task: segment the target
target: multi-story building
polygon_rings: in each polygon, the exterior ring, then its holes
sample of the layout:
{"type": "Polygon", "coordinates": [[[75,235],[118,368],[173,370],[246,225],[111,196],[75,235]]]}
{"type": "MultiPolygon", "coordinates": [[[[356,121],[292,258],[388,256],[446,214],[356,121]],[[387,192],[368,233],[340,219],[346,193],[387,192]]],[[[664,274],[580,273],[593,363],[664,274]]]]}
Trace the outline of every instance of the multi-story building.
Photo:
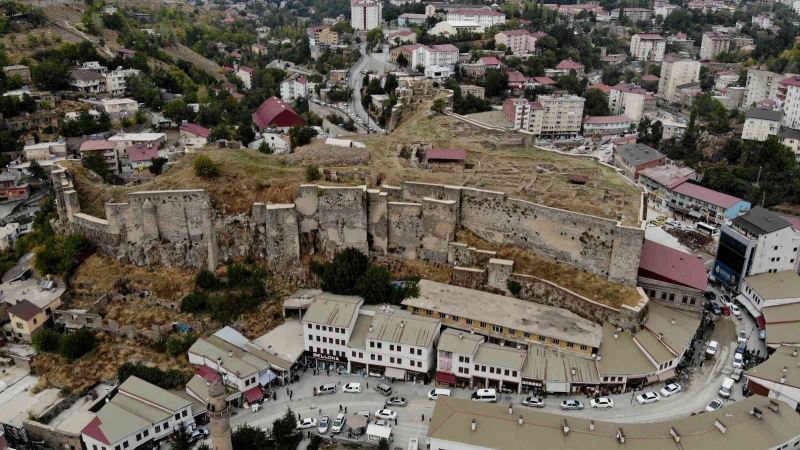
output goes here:
{"type": "Polygon", "coordinates": [[[458,61],[459,52],[458,48],[451,44],[443,44],[441,45],[433,45],[429,46],[423,45],[414,46],[411,55],[411,65],[413,68],[422,67],[426,69],[431,66],[443,66],[453,68],[458,61]]]}
{"type": "Polygon", "coordinates": [[[787,220],[777,214],[756,205],[748,213],[734,219],[731,225],[722,227],[713,273],[714,277],[729,288],[739,293],[743,278],[764,273],[775,273],[785,271],[796,271],[798,250],[800,246],[800,235],[787,220]]]}
{"type": "Polygon", "coordinates": [[[668,206],[673,195],[673,189],[679,185],[689,180],[698,180],[697,174],[692,168],[673,165],[661,165],[655,167],[645,168],[639,172],[639,182],[645,189],[648,193],[648,201],[652,202],[659,206],[663,207],[668,206]]]}
{"type": "Polygon", "coordinates": [[[643,289],[650,299],[670,307],[699,312],[704,308],[704,294],[707,290],[707,274],[705,266],[702,260],[692,255],[659,243],[645,239],[643,243],[637,281],[637,285],[643,289]]]}
{"type": "Polygon", "coordinates": [[[638,123],[646,112],[652,111],[656,109],[656,98],[644,89],[636,85],[621,83],[610,88],[608,95],[608,104],[610,113],[617,115],[624,115],[638,123]]]}
{"type": "Polygon", "coordinates": [[[630,45],[630,55],[634,58],[641,61],[662,62],[666,46],[666,39],[659,34],[655,33],[637,33],[631,38],[630,45]]]}
{"type": "Polygon", "coordinates": [[[787,403],[795,411],[800,410],[800,372],[800,367],[797,363],[798,359],[798,347],[790,345],[781,345],[770,355],[768,359],[757,366],[749,369],[745,372],[748,387],[754,394],[787,403]]]}
{"type": "Polygon", "coordinates": [[[653,13],[653,9],[635,7],[618,8],[612,9],[610,15],[612,19],[621,19],[623,16],[629,19],[634,23],[642,21],[649,21],[652,17],[653,13]]]}
{"type": "Polygon", "coordinates": [[[359,310],[363,304],[363,299],[355,296],[347,296],[324,293],[316,298],[302,318],[303,334],[306,362],[316,364],[316,367],[342,370],[348,368],[349,342],[354,331],[359,314],[359,310]]]}
{"type": "Polygon", "coordinates": [[[16,340],[30,343],[34,334],[40,329],[50,323],[53,312],[63,304],[62,298],[66,291],[66,287],[61,281],[40,279],[27,279],[4,284],[0,301],[3,306],[8,306],[8,317],[11,323],[11,336],[16,340]]]}
{"type": "Polygon", "coordinates": [[[248,66],[240,66],[235,73],[237,77],[241,80],[243,85],[245,89],[252,89],[253,83],[253,77],[255,73],[254,69],[248,66]]]}
{"type": "Polygon", "coordinates": [[[523,130],[537,135],[541,133],[543,111],[542,103],[531,101],[523,97],[516,98],[510,97],[504,101],[502,109],[505,115],[513,124],[513,129],[523,130]]]}
{"type": "Polygon", "coordinates": [[[86,95],[102,93],[106,91],[106,77],[102,74],[93,70],[81,69],[76,69],[71,72],[70,85],[79,92],[86,95]]]}
{"type": "Polygon", "coordinates": [[[782,144],[790,148],[794,154],[796,158],[800,160],[800,130],[789,128],[781,128],[779,135],[782,144]]]}
{"type": "Polygon", "coordinates": [[[537,100],[541,105],[543,109],[541,131],[540,135],[554,138],[571,137],[577,136],[580,132],[582,126],[582,122],[585,98],[573,95],[538,95],[537,100]]]}
{"type": "Polygon", "coordinates": [[[107,73],[105,77],[106,85],[106,92],[115,97],[123,96],[126,92],[127,86],[126,78],[133,76],[138,76],[141,72],[136,69],[122,69],[121,67],[107,73]]]}
{"type": "Polygon", "coordinates": [[[99,100],[84,100],[84,102],[91,105],[99,111],[107,113],[112,119],[120,119],[133,116],[139,109],[137,100],[129,98],[107,98],[99,100]]]}
{"type": "Polygon", "coordinates": [[[194,149],[200,148],[206,146],[208,143],[208,139],[211,134],[211,130],[196,124],[184,121],[179,128],[179,132],[180,136],[179,141],[185,148],[194,149]]]}
{"type": "Polygon", "coordinates": [[[792,76],[779,82],[779,99],[783,101],[783,125],[790,128],[796,129],[800,129],[800,76],[792,76]]]}
{"type": "Polygon", "coordinates": [[[484,29],[478,22],[472,21],[452,21],[446,20],[437,23],[427,31],[427,34],[435,36],[455,36],[461,33],[483,33],[484,29]]]}
{"type": "Polygon", "coordinates": [[[0,203],[12,201],[25,200],[29,198],[29,184],[21,182],[21,172],[17,170],[13,170],[12,169],[0,171],[0,203]]]}
{"type": "Polygon", "coordinates": [[[713,60],[718,54],[730,51],[732,39],[729,34],[717,32],[706,32],[703,34],[699,56],[701,60],[713,60]]]}
{"type": "Polygon", "coordinates": [[[621,135],[630,132],[634,127],[635,122],[630,118],[625,115],[617,115],[613,116],[588,116],[583,119],[583,134],[600,136],[609,135],[621,135]]]}
{"type": "Polygon", "coordinates": [[[614,151],[613,160],[615,164],[622,169],[625,174],[635,180],[638,180],[639,172],[644,169],[663,165],[666,161],[666,156],[655,149],[643,144],[638,143],[622,145],[614,151]]]}
{"type": "Polygon", "coordinates": [[[96,450],[114,450],[131,449],[148,447],[169,437],[180,427],[190,433],[195,427],[195,421],[192,412],[192,401],[153,385],[135,376],[130,376],[117,389],[113,397],[107,400],[93,418],[81,431],[81,438],[87,449],[96,450]]]}
{"type": "Polygon", "coordinates": [[[446,20],[452,22],[474,22],[479,24],[482,28],[486,29],[496,25],[501,25],[505,23],[506,19],[505,14],[501,12],[495,11],[489,8],[458,8],[448,10],[446,16],[446,20]]]}
{"type": "Polygon", "coordinates": [[[530,54],[535,52],[536,37],[526,30],[505,30],[494,35],[495,44],[498,45],[502,44],[515,55],[521,55],[530,54]]]}
{"type": "Polygon", "coordinates": [[[305,76],[299,74],[295,74],[283,81],[282,81],[280,85],[281,99],[286,102],[293,102],[300,98],[307,98],[314,89],[314,84],[308,81],[305,76]]]}
{"type": "Polygon", "coordinates": [[[397,21],[398,26],[402,27],[411,26],[415,26],[425,24],[429,16],[425,14],[412,13],[406,12],[398,16],[397,21]]]}
{"type": "Polygon", "coordinates": [[[779,133],[783,115],[781,111],[768,110],[757,108],[750,108],[746,113],[746,117],[741,136],[742,139],[760,141],[766,141],[769,136],[777,135],[779,133]]]}
{"type": "MultiPolygon", "coordinates": [[[[751,311],[755,313],[754,317],[760,315],[764,308],[775,307],[785,305],[791,305],[800,303],[800,278],[794,269],[783,271],[762,273],[745,277],[741,285],[740,294],[737,298],[751,311]]],[[[797,253],[788,255],[796,259],[797,253]]]]}
{"type": "Polygon", "coordinates": [[[382,23],[382,9],[383,3],[379,1],[369,0],[356,0],[351,3],[351,25],[356,30],[369,30],[380,27],[382,23]]]}
{"type": "Polygon", "coordinates": [[[671,55],[664,57],[661,68],[658,91],[658,96],[669,103],[675,103],[679,102],[679,91],[678,87],[690,83],[695,83],[699,82],[699,75],[701,65],[699,61],[686,58],[682,58],[671,55]]]}
{"type": "Polygon", "coordinates": [[[722,193],[691,182],[686,181],[672,188],[672,193],[668,207],[672,210],[696,220],[700,220],[713,225],[721,225],[735,218],[750,209],[751,203],[737,197],[722,193]]]}
{"type": "Polygon", "coordinates": [[[106,167],[111,173],[118,174],[119,172],[119,162],[116,148],[117,144],[111,141],[103,139],[92,139],[82,142],[79,151],[83,159],[92,154],[97,154],[101,156],[106,163],[106,167]]]}
{"type": "Polygon", "coordinates": [[[750,107],[766,99],[777,99],[778,83],[785,77],[779,74],[769,71],[750,68],[747,73],[746,89],[743,102],[743,106],[750,107]]]}
{"type": "Polygon", "coordinates": [[[316,46],[320,45],[335,46],[339,44],[339,35],[337,32],[333,31],[331,26],[322,25],[320,26],[311,27],[307,29],[307,33],[310,46],[316,46]]]}

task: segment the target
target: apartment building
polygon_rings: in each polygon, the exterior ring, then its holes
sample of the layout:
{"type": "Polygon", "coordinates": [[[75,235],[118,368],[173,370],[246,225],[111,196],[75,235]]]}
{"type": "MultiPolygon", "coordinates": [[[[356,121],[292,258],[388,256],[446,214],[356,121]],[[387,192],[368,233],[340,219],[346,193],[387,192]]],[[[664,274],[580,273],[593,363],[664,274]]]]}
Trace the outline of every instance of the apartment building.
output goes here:
{"type": "Polygon", "coordinates": [[[663,60],[666,44],[666,39],[659,34],[655,33],[637,33],[631,38],[630,45],[630,55],[634,58],[641,61],[660,62],[663,60]]]}
{"type": "Polygon", "coordinates": [[[620,135],[628,133],[635,128],[635,121],[624,115],[617,115],[613,116],[588,116],[584,118],[583,125],[584,129],[583,134],[588,135],[602,136],[607,135],[620,135]]]}
{"type": "Polygon", "coordinates": [[[657,95],[669,103],[678,103],[680,99],[680,95],[679,86],[699,82],[700,69],[701,65],[699,61],[694,60],[687,58],[681,58],[673,55],[669,55],[664,57],[661,68],[658,91],[657,95]]]}
{"type": "Polygon", "coordinates": [[[515,55],[523,55],[530,54],[535,52],[536,37],[526,30],[507,30],[496,33],[494,39],[496,45],[503,45],[515,55]]]}
{"type": "Polygon", "coordinates": [[[320,45],[335,46],[339,44],[339,34],[331,29],[332,27],[325,25],[318,26],[307,28],[307,33],[310,46],[316,46],[320,45]]]}
{"type": "Polygon", "coordinates": [[[701,60],[713,60],[718,54],[730,51],[732,39],[730,35],[726,33],[714,32],[705,32],[702,37],[700,52],[699,56],[701,60]]]}
{"type": "Polygon", "coordinates": [[[637,123],[639,122],[645,113],[656,109],[656,98],[644,89],[636,85],[621,83],[610,88],[608,95],[608,99],[609,110],[611,114],[620,115],[624,115],[637,123]]]}
{"type": "Polygon", "coordinates": [[[748,213],[734,219],[731,225],[722,227],[713,273],[716,279],[738,293],[743,279],[750,276],[766,273],[775,273],[785,271],[796,271],[798,250],[800,246],[800,235],[787,220],[777,214],[756,205],[748,213]]]}
{"type": "Polygon", "coordinates": [[[106,87],[106,92],[110,94],[114,97],[118,97],[122,96],[126,93],[127,85],[126,79],[132,76],[136,76],[140,75],[140,71],[136,69],[123,69],[120,67],[115,70],[108,72],[105,77],[106,87]]]}
{"type": "Polygon", "coordinates": [[[295,74],[283,81],[282,81],[280,85],[281,99],[285,102],[291,103],[300,98],[307,98],[314,90],[314,83],[310,83],[305,76],[299,74],[295,74]]]}
{"type": "Polygon", "coordinates": [[[674,187],[670,199],[669,208],[694,220],[700,220],[713,225],[722,225],[750,209],[751,204],[743,199],[710,189],[697,184],[686,181],[674,187]]]}
{"type": "Polygon", "coordinates": [[[634,23],[642,21],[648,21],[652,18],[653,10],[648,8],[630,7],[624,8],[616,8],[611,10],[610,17],[613,19],[621,19],[623,16],[629,18],[634,23]]]}
{"type": "Polygon", "coordinates": [[[450,22],[473,22],[478,24],[484,29],[497,25],[501,25],[505,23],[506,19],[505,14],[501,12],[495,11],[487,7],[488,8],[459,8],[448,10],[446,16],[446,20],[450,22]]]}
{"type": "Polygon", "coordinates": [[[237,77],[241,80],[243,85],[245,89],[252,89],[253,83],[253,78],[255,73],[254,69],[248,66],[240,66],[235,73],[237,77]]]}
{"type": "Polygon", "coordinates": [[[760,141],[766,141],[768,137],[779,133],[783,115],[782,111],[776,111],[757,108],[750,108],[746,113],[746,117],[741,136],[742,139],[760,141]]]}
{"type": "Polygon", "coordinates": [[[769,71],[750,68],[747,73],[747,78],[743,106],[748,107],[752,106],[766,99],[777,99],[778,83],[786,77],[779,74],[769,71]]]}
{"type": "Polygon", "coordinates": [[[12,201],[25,200],[29,198],[29,184],[21,182],[21,171],[8,169],[10,170],[6,170],[0,171],[0,203],[12,201]]]}
{"type": "Polygon", "coordinates": [[[621,145],[615,151],[613,157],[613,162],[622,169],[625,174],[635,180],[638,179],[640,171],[645,169],[663,165],[666,161],[666,156],[655,149],[646,145],[638,143],[621,145]]]}
{"type": "Polygon", "coordinates": [[[359,314],[359,310],[363,304],[363,299],[355,296],[347,296],[323,293],[314,300],[302,319],[303,334],[306,362],[313,364],[320,368],[347,369],[349,349],[348,344],[354,331],[359,314]]]}
{"type": "Polygon", "coordinates": [[[382,22],[382,11],[383,3],[379,1],[369,0],[357,0],[351,3],[351,26],[358,31],[367,31],[381,26],[382,22]]]}
{"type": "Polygon", "coordinates": [[[541,95],[536,99],[541,105],[543,109],[541,132],[540,134],[545,137],[557,138],[574,137],[579,135],[582,126],[582,122],[585,98],[573,95],[541,95]]]}
{"type": "Polygon", "coordinates": [[[106,91],[106,77],[102,74],[93,70],[81,69],[76,69],[71,72],[70,82],[70,86],[82,94],[89,95],[101,93],[106,91]]]}
{"type": "Polygon", "coordinates": [[[113,119],[119,119],[132,116],[139,110],[138,103],[136,100],[129,98],[105,98],[100,100],[84,100],[84,102],[91,105],[100,112],[105,112],[113,119]]]}
{"type": "Polygon", "coordinates": [[[432,46],[420,45],[414,46],[411,55],[411,65],[413,68],[422,67],[426,69],[432,66],[442,66],[452,68],[458,63],[459,49],[451,44],[443,44],[441,45],[430,45],[432,46]]]}
{"type": "Polygon", "coordinates": [[[778,92],[778,96],[783,102],[783,125],[793,129],[800,129],[800,76],[791,76],[779,82],[778,92]]]}
{"type": "Polygon", "coordinates": [[[192,412],[192,401],[149,383],[135,376],[130,376],[117,389],[116,394],[105,403],[90,422],[80,432],[85,448],[92,450],[116,450],[142,448],[148,447],[171,436],[179,427],[191,432],[195,427],[195,421],[192,412]]]}
{"type": "Polygon", "coordinates": [[[91,139],[81,143],[79,150],[82,158],[83,159],[92,154],[98,154],[106,163],[106,167],[111,173],[118,174],[119,172],[119,164],[118,155],[116,150],[117,144],[111,141],[103,139],[91,139]]]}
{"type": "Polygon", "coordinates": [[[523,97],[516,98],[510,97],[503,102],[502,109],[506,117],[514,124],[513,129],[526,131],[537,135],[541,134],[542,120],[544,110],[540,102],[530,101],[523,97]]]}

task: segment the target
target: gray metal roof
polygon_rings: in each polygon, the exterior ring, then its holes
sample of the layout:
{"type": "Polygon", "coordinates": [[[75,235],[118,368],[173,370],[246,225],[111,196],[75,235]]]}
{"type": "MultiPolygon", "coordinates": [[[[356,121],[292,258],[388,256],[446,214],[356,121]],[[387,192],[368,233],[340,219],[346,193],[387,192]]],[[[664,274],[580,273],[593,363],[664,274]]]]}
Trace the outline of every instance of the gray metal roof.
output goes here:
{"type": "Polygon", "coordinates": [[[791,226],[789,222],[779,215],[759,206],[755,206],[746,214],[734,219],[734,224],[751,234],[759,236],[764,234],[768,234],[791,226]]]}
{"type": "Polygon", "coordinates": [[[651,162],[665,157],[666,156],[653,148],[643,144],[636,143],[623,145],[616,149],[617,156],[628,165],[633,166],[637,166],[651,162]]]}
{"type": "Polygon", "coordinates": [[[781,111],[767,110],[768,109],[756,108],[755,107],[748,110],[746,114],[746,118],[750,119],[751,118],[753,119],[766,120],[778,122],[782,120],[783,114],[781,111]]]}
{"type": "Polygon", "coordinates": [[[421,347],[431,347],[437,332],[440,326],[440,322],[438,319],[416,316],[406,313],[401,312],[393,313],[377,312],[373,318],[366,339],[390,342],[421,347]]]}

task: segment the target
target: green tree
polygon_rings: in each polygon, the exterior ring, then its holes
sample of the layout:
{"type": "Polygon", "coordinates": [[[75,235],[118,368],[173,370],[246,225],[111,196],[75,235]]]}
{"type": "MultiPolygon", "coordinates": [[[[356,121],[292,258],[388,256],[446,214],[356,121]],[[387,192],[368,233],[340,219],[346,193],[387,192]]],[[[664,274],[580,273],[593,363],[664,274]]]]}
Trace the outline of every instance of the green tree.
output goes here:
{"type": "Polygon", "coordinates": [[[369,264],[367,256],[357,249],[351,248],[346,248],[335,255],[333,261],[323,264],[316,264],[312,265],[311,269],[321,280],[321,285],[322,289],[336,294],[351,295],[355,295],[358,293],[356,284],[367,271],[369,264]]]}
{"type": "Polygon", "coordinates": [[[385,268],[380,266],[370,265],[362,277],[356,282],[356,289],[359,295],[364,298],[365,303],[370,304],[378,304],[388,302],[390,295],[390,276],[389,271],[385,268]]]}
{"type": "Polygon", "coordinates": [[[194,443],[192,442],[190,433],[183,427],[179,426],[177,430],[172,434],[171,450],[192,450],[194,447],[194,443]]]}
{"type": "Polygon", "coordinates": [[[505,92],[508,88],[508,76],[506,70],[491,69],[486,71],[483,81],[483,86],[485,89],[485,95],[489,97],[495,97],[505,92]]]}
{"type": "MultiPolygon", "coordinates": [[[[267,433],[263,430],[246,424],[236,429],[232,434],[231,439],[233,448],[237,450],[261,450],[271,448],[267,433]]],[[[278,441],[275,430],[273,427],[273,438],[274,436],[277,443],[278,441]]]]}
{"type": "Polygon", "coordinates": [[[171,334],[167,339],[165,343],[165,352],[171,356],[176,357],[186,352],[196,340],[197,338],[194,334],[190,333],[184,334],[171,334]]]}
{"type": "Polygon", "coordinates": [[[311,140],[318,133],[313,128],[302,126],[292,126],[289,131],[290,142],[293,149],[308,144],[311,140]]]}
{"type": "Polygon", "coordinates": [[[367,49],[373,49],[379,45],[382,41],[384,36],[381,28],[375,28],[367,32],[367,49]]]}
{"type": "Polygon", "coordinates": [[[265,154],[272,154],[273,152],[271,148],[265,141],[262,141],[258,148],[258,152],[265,154]]]}
{"type": "Polygon", "coordinates": [[[96,339],[94,333],[87,329],[83,328],[75,332],[62,336],[59,342],[59,354],[64,357],[70,360],[75,360],[88,353],[93,350],[96,345],[96,339]]]}
{"type": "Polygon", "coordinates": [[[396,60],[396,64],[401,67],[407,67],[410,63],[403,53],[399,54],[396,60]]]}
{"type": "Polygon", "coordinates": [[[182,312],[195,313],[193,314],[204,312],[208,309],[208,298],[206,294],[199,292],[193,292],[188,294],[182,299],[180,308],[182,312]]]}
{"type": "Polygon", "coordinates": [[[141,379],[164,389],[171,389],[182,388],[190,378],[191,374],[172,369],[163,371],[156,367],[147,366],[140,363],[125,363],[117,369],[117,378],[120,383],[124,382],[129,376],[135,376],[141,379]]]}
{"type": "Polygon", "coordinates": [[[199,177],[208,179],[213,178],[219,176],[221,171],[216,163],[211,160],[208,156],[200,155],[195,157],[193,161],[193,166],[195,174],[199,177]]]}
{"type": "Polygon", "coordinates": [[[156,175],[160,175],[163,171],[164,167],[168,161],[166,158],[162,157],[151,158],[151,164],[148,169],[152,174],[156,175]]]}
{"type": "Polygon", "coordinates": [[[85,168],[97,174],[106,182],[111,182],[111,174],[103,157],[97,152],[89,152],[83,159],[82,163],[85,168]]]}
{"type": "Polygon", "coordinates": [[[50,328],[42,328],[32,336],[32,343],[34,347],[37,350],[41,352],[46,352],[53,353],[58,351],[60,339],[62,335],[56,331],[50,328]]]}
{"type": "Polygon", "coordinates": [[[431,107],[431,110],[440,114],[444,113],[446,107],[446,103],[444,99],[440,98],[437,98],[433,103],[431,107]]]}
{"type": "Polygon", "coordinates": [[[38,64],[31,69],[31,73],[33,80],[40,88],[48,90],[60,90],[68,88],[71,75],[69,66],[54,59],[48,59],[38,64]]]}
{"type": "Polygon", "coordinates": [[[273,423],[273,437],[277,443],[287,443],[296,433],[297,422],[295,414],[289,407],[284,415],[284,416],[274,422],[273,423]]]}
{"type": "Polygon", "coordinates": [[[43,180],[47,178],[47,173],[43,167],[35,160],[30,163],[28,170],[33,177],[40,180],[43,180]]]}
{"type": "Polygon", "coordinates": [[[195,284],[198,288],[207,290],[211,290],[220,287],[221,283],[220,281],[213,272],[207,269],[201,269],[198,273],[195,278],[195,284]]]}
{"type": "Polygon", "coordinates": [[[173,122],[179,124],[186,119],[186,121],[191,120],[194,115],[192,108],[182,99],[177,99],[169,102],[164,106],[163,114],[173,122]]]}
{"type": "Polygon", "coordinates": [[[606,116],[611,115],[608,106],[608,96],[598,89],[588,89],[583,95],[585,99],[584,114],[590,116],[606,116]]]}
{"type": "Polygon", "coordinates": [[[318,166],[314,165],[310,165],[306,167],[306,181],[312,182],[321,179],[322,174],[318,166]]]}

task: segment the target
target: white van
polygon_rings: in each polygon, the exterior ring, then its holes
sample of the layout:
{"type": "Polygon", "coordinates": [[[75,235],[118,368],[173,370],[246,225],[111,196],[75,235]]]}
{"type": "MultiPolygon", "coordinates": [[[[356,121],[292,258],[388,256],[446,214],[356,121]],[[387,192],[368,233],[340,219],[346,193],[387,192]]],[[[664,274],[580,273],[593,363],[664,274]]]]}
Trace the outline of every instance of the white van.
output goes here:
{"type": "Polygon", "coordinates": [[[435,400],[440,396],[450,396],[452,392],[448,389],[438,388],[434,389],[433,389],[428,392],[427,397],[430,400],[435,400]]]}
{"type": "Polygon", "coordinates": [[[720,397],[725,398],[730,398],[731,390],[734,385],[735,381],[730,377],[726,377],[722,384],[720,389],[718,393],[720,397]]]}
{"type": "Polygon", "coordinates": [[[488,402],[493,403],[497,402],[497,394],[495,389],[480,389],[471,395],[471,399],[475,401],[488,402]]]}

